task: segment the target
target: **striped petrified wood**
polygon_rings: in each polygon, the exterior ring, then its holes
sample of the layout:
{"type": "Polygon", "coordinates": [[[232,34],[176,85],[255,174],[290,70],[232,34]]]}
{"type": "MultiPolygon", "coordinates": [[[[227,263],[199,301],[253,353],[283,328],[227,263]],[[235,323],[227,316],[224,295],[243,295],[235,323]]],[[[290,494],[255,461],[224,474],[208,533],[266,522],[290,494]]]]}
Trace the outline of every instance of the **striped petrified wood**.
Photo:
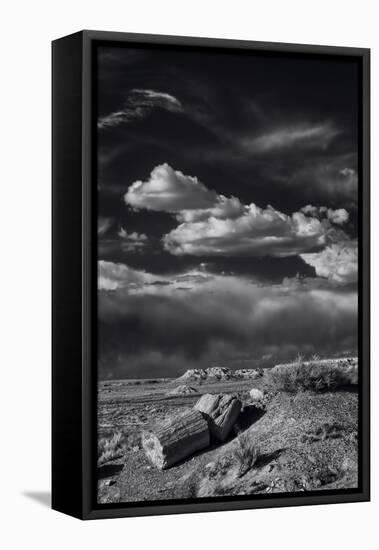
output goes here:
{"type": "Polygon", "coordinates": [[[146,431],[142,435],[142,444],[146,454],[152,463],[159,468],[163,470],[186,458],[194,453],[207,447],[210,443],[210,436],[207,422],[199,411],[193,409],[179,417],[166,422],[152,433],[146,431]]]}
{"type": "Polygon", "coordinates": [[[211,434],[213,437],[220,441],[225,441],[232,429],[240,413],[242,405],[241,401],[236,396],[225,394],[204,394],[195,405],[195,409],[200,411],[208,423],[211,434]]]}

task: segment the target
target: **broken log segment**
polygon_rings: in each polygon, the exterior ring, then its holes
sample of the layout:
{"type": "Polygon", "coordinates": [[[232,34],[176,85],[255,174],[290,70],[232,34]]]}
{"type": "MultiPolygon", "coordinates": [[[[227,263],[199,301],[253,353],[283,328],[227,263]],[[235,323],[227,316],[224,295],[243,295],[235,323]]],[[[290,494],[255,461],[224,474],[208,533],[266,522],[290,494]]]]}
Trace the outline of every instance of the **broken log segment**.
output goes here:
{"type": "Polygon", "coordinates": [[[208,423],[211,434],[213,437],[222,442],[226,440],[232,429],[240,413],[242,405],[241,401],[235,395],[221,394],[204,394],[196,404],[194,408],[202,413],[208,423]]]}
{"type": "Polygon", "coordinates": [[[209,446],[210,442],[210,436],[207,422],[199,411],[193,409],[179,417],[168,421],[152,433],[146,431],[142,435],[142,445],[146,454],[152,463],[160,469],[164,469],[168,468],[191,455],[209,446]]]}

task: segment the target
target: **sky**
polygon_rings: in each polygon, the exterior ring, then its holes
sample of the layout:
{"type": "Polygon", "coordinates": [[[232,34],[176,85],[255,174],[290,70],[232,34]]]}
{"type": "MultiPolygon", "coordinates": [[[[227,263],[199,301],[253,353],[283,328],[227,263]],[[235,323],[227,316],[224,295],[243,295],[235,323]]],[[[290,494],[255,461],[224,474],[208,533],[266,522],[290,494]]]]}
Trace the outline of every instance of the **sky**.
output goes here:
{"type": "Polygon", "coordinates": [[[104,378],[147,378],[180,376],[186,369],[222,366],[234,369],[267,366],[294,359],[298,355],[328,357],[357,354],[358,198],[359,68],[355,60],[238,51],[125,47],[100,46],[97,63],[98,313],[99,377],[104,378]]]}

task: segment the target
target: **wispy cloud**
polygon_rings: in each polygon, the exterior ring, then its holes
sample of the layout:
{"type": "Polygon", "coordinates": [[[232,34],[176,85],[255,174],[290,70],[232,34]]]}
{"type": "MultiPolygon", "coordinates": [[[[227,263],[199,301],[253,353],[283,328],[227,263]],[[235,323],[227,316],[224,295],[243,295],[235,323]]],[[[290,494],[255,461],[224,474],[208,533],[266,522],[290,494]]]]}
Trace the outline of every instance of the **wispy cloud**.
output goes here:
{"type": "Polygon", "coordinates": [[[132,122],[134,120],[143,118],[149,115],[154,108],[159,108],[174,112],[182,112],[182,107],[181,102],[175,97],[167,93],[146,89],[133,89],[129,94],[122,108],[98,119],[97,125],[100,130],[109,127],[113,127],[132,122]]]}
{"type": "Polygon", "coordinates": [[[356,207],[357,199],[358,176],[356,168],[357,166],[357,155],[354,153],[347,153],[337,154],[332,156],[327,154],[314,155],[313,151],[311,156],[304,155],[304,161],[298,162],[289,174],[287,169],[282,173],[274,171],[271,178],[288,190],[293,189],[298,194],[303,196],[305,201],[311,201],[315,203],[326,203],[330,202],[334,205],[338,205],[349,208],[356,207]]]}
{"type": "Polygon", "coordinates": [[[275,150],[291,148],[295,146],[303,148],[316,147],[321,149],[326,148],[329,144],[340,132],[335,126],[328,122],[316,125],[303,124],[287,127],[280,127],[260,136],[256,137],[251,140],[244,140],[244,146],[253,152],[259,152],[263,153],[275,150]]]}
{"type": "Polygon", "coordinates": [[[113,222],[112,218],[103,217],[99,217],[98,220],[98,226],[97,233],[98,231],[98,236],[103,236],[109,230],[113,223],[113,222]]]}

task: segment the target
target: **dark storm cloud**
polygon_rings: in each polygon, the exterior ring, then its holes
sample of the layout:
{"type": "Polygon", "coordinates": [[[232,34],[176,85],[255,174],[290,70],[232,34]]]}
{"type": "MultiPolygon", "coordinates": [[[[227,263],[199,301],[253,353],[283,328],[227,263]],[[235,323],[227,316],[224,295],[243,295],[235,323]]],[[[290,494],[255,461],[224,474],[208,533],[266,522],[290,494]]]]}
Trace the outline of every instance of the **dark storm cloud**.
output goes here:
{"type": "MultiPolygon", "coordinates": [[[[281,285],[261,286],[242,278],[216,276],[199,283],[198,274],[188,274],[186,291],[179,291],[181,282],[176,280],[167,285],[150,285],[147,279],[151,276],[127,270],[128,286],[121,286],[111,291],[101,291],[99,295],[100,342],[101,355],[115,370],[113,374],[119,376],[144,376],[148,371],[152,376],[180,374],[188,365],[201,367],[220,362],[233,368],[241,364],[242,358],[251,364],[270,354],[274,362],[294,356],[296,350],[308,353],[330,354],[353,349],[356,344],[356,320],[357,298],[355,290],[330,284],[315,284],[307,280],[286,280],[281,285]],[[131,368],[130,358],[140,356],[140,362],[131,368]]],[[[115,268],[116,276],[120,278],[120,273],[115,268]]]]}

